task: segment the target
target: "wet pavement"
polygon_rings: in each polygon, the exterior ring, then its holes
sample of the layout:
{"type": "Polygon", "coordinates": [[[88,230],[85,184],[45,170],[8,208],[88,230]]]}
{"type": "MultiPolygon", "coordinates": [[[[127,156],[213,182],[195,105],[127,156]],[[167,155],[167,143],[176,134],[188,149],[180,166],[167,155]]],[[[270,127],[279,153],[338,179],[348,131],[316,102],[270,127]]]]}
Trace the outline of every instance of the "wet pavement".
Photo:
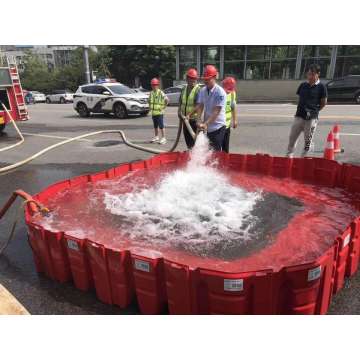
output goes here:
{"type": "MultiPolygon", "coordinates": [[[[132,314],[139,313],[136,303],[123,310],[116,307],[103,304],[97,300],[94,291],[84,293],[78,290],[71,284],[60,284],[36,273],[31,252],[27,240],[25,224],[21,215],[14,238],[0,259],[0,282],[33,314],[132,314]]],[[[105,170],[124,162],[147,158],[150,154],[127,148],[115,134],[73,143],[65,148],[61,148],[19,169],[0,176],[0,206],[2,206],[14,190],[20,188],[31,194],[37,193],[52,183],[78,175],[105,170]]],[[[25,134],[26,140],[24,145],[0,154],[0,167],[16,162],[45,147],[60,141],[65,138],[103,129],[124,129],[129,138],[140,144],[146,144],[152,135],[151,118],[143,118],[120,120],[99,116],[88,119],[81,119],[74,115],[71,105],[44,105],[35,105],[30,110],[32,120],[19,126],[25,134]]],[[[243,105],[240,119],[240,126],[232,136],[232,151],[244,153],[266,152],[279,155],[283,154],[294,109],[293,105],[243,105]]],[[[328,107],[316,135],[317,141],[321,149],[326,134],[333,124],[339,121],[343,132],[355,134],[360,133],[360,107],[350,106],[328,107]]],[[[360,270],[356,276],[346,281],[346,286],[333,299],[329,314],[360,314],[360,270]]],[[[356,163],[360,161],[359,136],[354,135],[343,138],[345,153],[340,155],[339,160],[356,163]]],[[[7,239],[12,224],[21,201],[19,199],[0,222],[0,243],[7,239]]],[[[174,140],[176,133],[176,108],[169,108],[167,116],[169,144],[174,140]]],[[[0,138],[0,148],[16,142],[16,137],[13,129],[7,129],[8,135],[0,138]]],[[[178,150],[184,149],[183,139],[178,150]]]]}

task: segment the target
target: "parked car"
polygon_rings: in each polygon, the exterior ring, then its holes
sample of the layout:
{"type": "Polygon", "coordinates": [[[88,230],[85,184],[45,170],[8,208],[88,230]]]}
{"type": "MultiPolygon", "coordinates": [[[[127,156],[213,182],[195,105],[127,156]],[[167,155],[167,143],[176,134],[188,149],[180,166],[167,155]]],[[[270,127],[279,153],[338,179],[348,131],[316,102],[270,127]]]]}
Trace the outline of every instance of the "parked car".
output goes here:
{"type": "Polygon", "coordinates": [[[172,87],[164,89],[164,93],[165,93],[169,100],[169,105],[175,105],[179,104],[179,102],[181,91],[184,86],[179,85],[179,86],[172,87]]]}
{"type": "Polygon", "coordinates": [[[42,93],[38,91],[30,91],[34,99],[34,102],[37,103],[44,102],[46,101],[46,97],[45,94],[42,93]]]}
{"type": "Polygon", "coordinates": [[[47,95],[46,96],[46,103],[64,103],[73,102],[73,92],[72,92],[68,90],[54,90],[53,92],[47,95]]]}
{"type": "Polygon", "coordinates": [[[113,113],[118,118],[122,119],[127,117],[130,115],[140,115],[144,116],[149,113],[148,95],[140,92],[136,92],[132,89],[120,83],[111,81],[113,82],[108,82],[88,84],[80,86],[74,95],[74,102],[73,107],[81,117],[88,117],[92,113],[99,113],[108,114],[113,113]]]}
{"type": "Polygon", "coordinates": [[[328,101],[354,101],[358,104],[360,104],[360,75],[351,75],[341,78],[335,79],[331,81],[326,84],[328,92],[328,101]]]}

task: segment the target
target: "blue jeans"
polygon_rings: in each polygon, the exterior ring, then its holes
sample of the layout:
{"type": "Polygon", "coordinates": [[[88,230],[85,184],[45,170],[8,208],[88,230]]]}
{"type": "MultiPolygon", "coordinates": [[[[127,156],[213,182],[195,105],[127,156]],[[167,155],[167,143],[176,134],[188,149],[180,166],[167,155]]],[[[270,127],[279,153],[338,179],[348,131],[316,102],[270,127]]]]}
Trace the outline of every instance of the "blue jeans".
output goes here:
{"type": "Polygon", "coordinates": [[[164,125],[163,114],[159,114],[161,115],[154,115],[152,116],[153,124],[155,129],[159,128],[162,129],[164,128],[164,125]]]}

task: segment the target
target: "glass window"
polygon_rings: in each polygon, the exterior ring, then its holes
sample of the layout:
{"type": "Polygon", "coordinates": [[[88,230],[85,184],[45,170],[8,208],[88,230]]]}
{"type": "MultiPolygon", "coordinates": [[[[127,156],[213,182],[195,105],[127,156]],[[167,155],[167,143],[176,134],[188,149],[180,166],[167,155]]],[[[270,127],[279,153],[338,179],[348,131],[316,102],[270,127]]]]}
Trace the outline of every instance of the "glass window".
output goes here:
{"type": "Polygon", "coordinates": [[[360,46],[339,46],[338,51],[338,56],[360,56],[360,46]]]}
{"type": "Polygon", "coordinates": [[[360,56],[358,57],[338,57],[336,61],[335,72],[335,78],[340,77],[342,77],[348,75],[360,75],[360,56]]]}
{"type": "Polygon", "coordinates": [[[113,93],[121,95],[126,94],[132,94],[136,92],[132,89],[124,85],[112,85],[108,87],[113,93]]]}
{"type": "Polygon", "coordinates": [[[268,46],[247,46],[247,59],[252,60],[260,60],[269,59],[270,57],[270,47],[268,46]]]}
{"type": "Polygon", "coordinates": [[[202,67],[203,67],[209,64],[215,65],[219,71],[220,53],[220,47],[218,46],[202,46],[201,49],[201,57],[202,67]]]}
{"type": "Polygon", "coordinates": [[[244,66],[244,62],[242,61],[225,61],[224,64],[224,77],[228,76],[232,76],[238,79],[243,79],[244,66]]]}
{"type": "Polygon", "coordinates": [[[302,59],[301,68],[301,72],[303,79],[304,77],[305,79],[308,68],[311,64],[318,64],[320,67],[320,77],[325,78],[329,78],[331,77],[330,72],[330,58],[304,58],[302,59]]]}
{"type": "Polygon", "coordinates": [[[286,60],[282,61],[272,61],[271,64],[270,75],[270,79],[275,80],[283,80],[294,79],[295,75],[296,60],[286,60]]]}
{"type": "Polygon", "coordinates": [[[272,59],[285,59],[292,58],[296,59],[297,55],[297,51],[298,47],[296,46],[272,46],[271,49],[271,55],[272,59]]]}
{"type": "Polygon", "coordinates": [[[230,61],[240,61],[244,60],[245,54],[245,46],[224,46],[224,60],[225,62],[230,61]]]}
{"type": "Polygon", "coordinates": [[[184,63],[191,62],[196,63],[196,46],[179,46],[179,59],[180,63],[184,63]]]}
{"type": "Polygon", "coordinates": [[[258,61],[254,62],[248,61],[246,67],[246,79],[249,80],[259,80],[268,79],[269,77],[269,62],[264,62],[258,61]]]}
{"type": "Polygon", "coordinates": [[[85,86],[81,88],[83,93],[90,94],[94,93],[95,86],[85,86]]]}

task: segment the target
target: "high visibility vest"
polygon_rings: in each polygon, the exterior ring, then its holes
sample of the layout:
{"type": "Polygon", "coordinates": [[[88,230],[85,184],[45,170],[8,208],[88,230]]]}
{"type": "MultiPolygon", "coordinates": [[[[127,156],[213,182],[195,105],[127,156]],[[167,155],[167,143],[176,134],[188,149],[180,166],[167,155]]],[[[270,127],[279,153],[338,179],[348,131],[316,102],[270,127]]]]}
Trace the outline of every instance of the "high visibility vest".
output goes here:
{"type": "MultiPolygon", "coordinates": [[[[194,109],[196,104],[195,103],[195,98],[198,93],[200,89],[200,87],[197,83],[190,92],[190,93],[187,97],[187,86],[185,86],[182,92],[181,107],[181,113],[186,116],[187,115],[191,113],[194,109]]],[[[192,116],[193,120],[197,118],[197,113],[192,116]]]]}
{"type": "Polygon", "coordinates": [[[157,91],[151,91],[149,99],[150,110],[152,115],[157,116],[155,115],[160,115],[164,113],[165,105],[165,96],[163,92],[159,89],[155,90],[157,91]]]}
{"type": "Polygon", "coordinates": [[[232,116],[232,110],[231,106],[232,102],[236,102],[236,93],[234,92],[230,92],[232,93],[228,93],[226,97],[226,106],[225,110],[226,116],[226,128],[230,128],[231,124],[232,116]]]}

